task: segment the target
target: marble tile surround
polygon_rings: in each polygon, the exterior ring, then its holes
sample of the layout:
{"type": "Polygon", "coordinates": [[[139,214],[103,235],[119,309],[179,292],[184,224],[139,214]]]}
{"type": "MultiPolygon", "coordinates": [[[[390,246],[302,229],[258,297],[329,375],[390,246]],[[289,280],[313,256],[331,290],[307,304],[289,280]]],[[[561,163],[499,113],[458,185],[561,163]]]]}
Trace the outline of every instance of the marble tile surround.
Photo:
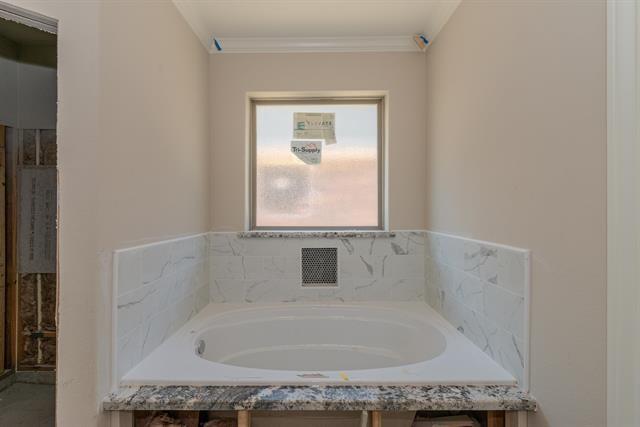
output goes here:
{"type": "Polygon", "coordinates": [[[528,321],[530,253],[526,250],[427,231],[425,253],[426,301],[460,331],[497,362],[516,377],[521,387],[528,389],[528,321]]]}
{"type": "Polygon", "coordinates": [[[344,237],[330,236],[317,237],[305,236],[297,238],[256,238],[233,232],[227,233],[215,232],[210,234],[210,298],[212,302],[227,303],[291,302],[306,301],[363,301],[382,300],[413,301],[425,299],[425,233],[421,231],[400,231],[381,235],[366,233],[361,235],[344,237]],[[300,255],[302,247],[334,247],[338,249],[338,260],[339,270],[337,287],[302,287],[300,277],[300,255]]]}
{"type": "Polygon", "coordinates": [[[398,231],[393,233],[353,235],[255,238],[232,232],[213,232],[116,251],[114,255],[115,339],[116,381],[146,356],[209,302],[226,303],[292,302],[301,301],[362,301],[385,300],[408,301],[424,300],[484,351],[517,378],[520,385],[527,388],[529,251],[427,231],[398,231]],[[337,247],[339,260],[339,286],[303,288],[300,283],[300,252],[301,247],[337,247]]]}
{"type": "Polygon", "coordinates": [[[208,236],[206,233],[178,239],[163,241],[147,245],[114,251],[114,288],[115,374],[119,379],[194,315],[209,302],[208,236]]]}

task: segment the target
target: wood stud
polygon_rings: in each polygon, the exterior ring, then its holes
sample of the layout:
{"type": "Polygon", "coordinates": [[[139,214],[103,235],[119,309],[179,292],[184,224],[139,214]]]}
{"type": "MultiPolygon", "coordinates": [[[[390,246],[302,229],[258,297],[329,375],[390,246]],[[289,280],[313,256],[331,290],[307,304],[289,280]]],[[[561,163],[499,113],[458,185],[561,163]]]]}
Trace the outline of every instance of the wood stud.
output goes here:
{"type": "Polygon", "coordinates": [[[250,427],[251,423],[251,415],[249,411],[247,410],[239,410],[237,414],[237,421],[238,427],[250,427]]]}
{"type": "Polygon", "coordinates": [[[375,411],[371,411],[371,423],[372,427],[382,427],[382,413],[383,412],[374,410],[375,411]]]}
{"type": "Polygon", "coordinates": [[[487,414],[487,427],[504,427],[505,425],[505,415],[504,411],[488,411],[487,414]]]}
{"type": "Polygon", "coordinates": [[[19,153],[18,137],[22,132],[12,127],[5,142],[5,186],[4,190],[5,200],[5,209],[3,214],[5,218],[5,242],[7,299],[6,304],[7,315],[6,340],[7,350],[4,354],[9,358],[5,362],[5,367],[16,369],[18,362],[18,307],[17,254],[16,250],[17,244],[17,224],[15,220],[17,216],[17,199],[16,188],[17,164],[19,153]]]}

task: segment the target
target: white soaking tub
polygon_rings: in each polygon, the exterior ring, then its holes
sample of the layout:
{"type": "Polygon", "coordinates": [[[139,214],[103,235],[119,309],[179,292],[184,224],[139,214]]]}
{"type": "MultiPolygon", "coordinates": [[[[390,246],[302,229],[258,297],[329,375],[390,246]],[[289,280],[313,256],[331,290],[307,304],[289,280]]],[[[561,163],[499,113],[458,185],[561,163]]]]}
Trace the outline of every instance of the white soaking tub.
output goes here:
{"type": "Polygon", "coordinates": [[[298,303],[253,305],[211,304],[205,308],[122,378],[121,385],[255,385],[346,384],[379,385],[478,384],[515,385],[514,377],[497,364],[427,305],[423,303],[380,302],[376,303],[298,303]]]}

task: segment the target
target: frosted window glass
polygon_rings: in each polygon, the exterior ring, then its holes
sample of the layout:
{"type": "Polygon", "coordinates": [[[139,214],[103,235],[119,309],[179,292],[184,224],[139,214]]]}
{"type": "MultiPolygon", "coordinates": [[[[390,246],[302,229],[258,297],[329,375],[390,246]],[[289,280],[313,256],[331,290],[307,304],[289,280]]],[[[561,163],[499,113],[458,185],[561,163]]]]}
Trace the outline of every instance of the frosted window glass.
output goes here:
{"type": "Polygon", "coordinates": [[[255,138],[255,227],[300,227],[304,228],[325,227],[345,227],[354,228],[379,226],[378,127],[378,104],[257,104],[255,112],[256,133],[255,138]],[[335,113],[336,144],[327,144],[323,141],[318,141],[322,146],[321,162],[317,164],[307,164],[291,153],[291,142],[293,138],[293,115],[297,112],[335,113]]]}

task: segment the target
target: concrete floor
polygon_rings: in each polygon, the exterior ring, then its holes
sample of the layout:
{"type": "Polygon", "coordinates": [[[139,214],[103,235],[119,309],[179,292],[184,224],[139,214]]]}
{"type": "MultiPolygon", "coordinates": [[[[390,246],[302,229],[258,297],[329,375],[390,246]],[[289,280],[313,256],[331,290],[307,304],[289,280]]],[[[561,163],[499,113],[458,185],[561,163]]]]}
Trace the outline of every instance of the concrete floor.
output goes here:
{"type": "Polygon", "coordinates": [[[55,385],[16,383],[6,389],[0,392],[0,426],[23,427],[46,427],[55,425],[55,385]]]}

